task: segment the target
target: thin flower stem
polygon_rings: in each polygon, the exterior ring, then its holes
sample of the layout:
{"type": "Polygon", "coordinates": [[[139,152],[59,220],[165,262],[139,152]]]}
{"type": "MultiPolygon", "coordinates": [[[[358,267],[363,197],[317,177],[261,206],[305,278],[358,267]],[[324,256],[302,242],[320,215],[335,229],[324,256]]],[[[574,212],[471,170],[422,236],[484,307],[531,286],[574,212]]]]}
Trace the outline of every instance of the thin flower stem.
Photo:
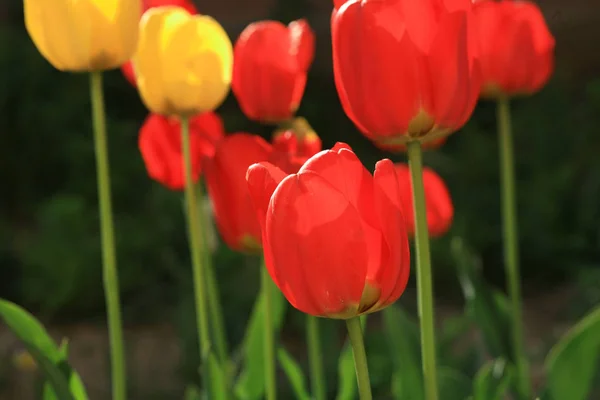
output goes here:
{"type": "MultiPolygon", "coordinates": [[[[199,244],[203,255],[204,267],[206,275],[208,305],[210,310],[211,323],[215,340],[217,357],[223,366],[229,364],[229,357],[227,339],[225,331],[223,315],[220,298],[219,289],[216,278],[210,250],[208,244],[208,234],[210,221],[206,221],[204,210],[202,208],[198,214],[197,222],[198,222],[201,239],[199,244]]],[[[198,195],[198,204],[204,206],[204,192],[201,183],[198,183],[197,191],[198,195]]],[[[226,378],[227,382],[229,382],[230,375],[228,367],[226,378]]]]}
{"type": "Polygon", "coordinates": [[[417,270],[418,307],[420,322],[422,362],[425,396],[425,400],[438,400],[438,395],[434,325],[433,292],[430,249],[424,186],[423,181],[422,148],[419,141],[409,141],[408,146],[408,155],[412,186],[414,210],[417,270]]]}
{"type": "Polygon", "coordinates": [[[506,97],[497,101],[497,118],[499,141],[502,203],[504,252],[505,264],[505,271],[507,278],[507,290],[510,298],[512,321],[512,342],[518,378],[517,380],[520,399],[529,399],[531,391],[529,377],[529,368],[524,350],[524,341],[522,307],[519,264],[518,231],[516,209],[516,199],[515,178],[511,121],[509,101],[506,97]]]}
{"type": "Polygon", "coordinates": [[[310,373],[311,377],[312,395],[315,400],[326,400],[326,388],[323,370],[322,359],[321,355],[322,353],[320,341],[319,322],[318,317],[307,315],[307,333],[307,341],[309,357],[310,373]]]}
{"type": "Polygon", "coordinates": [[[368,367],[361,325],[360,317],[356,317],[346,320],[347,328],[351,345],[352,345],[355,367],[357,378],[359,397],[360,400],[372,400],[372,396],[370,382],[368,367]]]}
{"type": "Polygon", "coordinates": [[[111,361],[112,383],[112,400],[126,400],[126,374],[119,291],[112,210],[108,155],[106,133],[106,127],[102,80],[102,72],[90,72],[90,89],[96,161],[98,197],[99,204],[103,266],[103,275],[105,298],[107,311],[111,361]]]}
{"type": "Polygon", "coordinates": [[[273,314],[273,283],[268,271],[263,261],[261,268],[261,290],[264,295],[264,356],[265,376],[266,400],[276,400],[276,386],[275,353],[274,335],[273,314]]]}
{"type": "Polygon", "coordinates": [[[226,398],[226,391],[222,375],[219,370],[219,366],[212,351],[208,326],[208,317],[205,297],[205,275],[203,270],[201,246],[203,242],[202,232],[199,228],[197,204],[194,184],[192,176],[190,144],[189,121],[188,117],[181,117],[182,149],[184,157],[185,187],[185,197],[187,210],[189,242],[191,252],[195,301],[196,318],[200,360],[202,362],[206,360],[208,365],[208,377],[205,381],[209,389],[209,398],[226,398]]]}

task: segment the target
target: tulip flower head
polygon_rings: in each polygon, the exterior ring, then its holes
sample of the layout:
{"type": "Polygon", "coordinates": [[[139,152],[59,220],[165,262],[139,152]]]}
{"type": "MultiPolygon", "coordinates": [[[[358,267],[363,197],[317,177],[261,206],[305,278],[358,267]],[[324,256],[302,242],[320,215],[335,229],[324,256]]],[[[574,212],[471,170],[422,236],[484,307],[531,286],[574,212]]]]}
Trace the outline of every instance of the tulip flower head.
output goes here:
{"type": "MultiPolygon", "coordinates": [[[[193,15],[198,13],[196,8],[194,4],[189,0],[142,0],[142,14],[151,8],[165,6],[175,6],[180,7],[186,10],[193,15]]],[[[135,69],[131,61],[127,61],[126,63],[121,66],[121,71],[130,84],[137,88],[135,73],[135,69]]]]}
{"type": "Polygon", "coordinates": [[[63,0],[24,0],[25,25],[30,36],[38,50],[46,60],[58,70],[75,72],[107,70],[117,68],[130,58],[135,51],[138,39],[137,23],[141,13],[140,0],[81,0],[77,1],[63,0]]]}
{"type": "MultiPolygon", "coordinates": [[[[149,176],[171,190],[183,190],[185,186],[185,179],[183,165],[181,125],[177,118],[151,114],[145,121],[140,131],[139,140],[139,148],[149,176]]],[[[222,121],[218,115],[212,112],[207,112],[190,118],[190,142],[192,178],[195,182],[199,179],[201,172],[201,162],[204,157],[212,157],[215,152],[215,147],[225,134],[222,121]]]]}
{"type": "Polygon", "coordinates": [[[287,135],[276,140],[276,144],[272,145],[259,136],[246,133],[235,133],[226,137],[218,144],[214,157],[205,160],[204,168],[207,187],[213,206],[216,224],[221,235],[229,247],[235,250],[245,252],[258,252],[262,249],[260,225],[258,221],[249,196],[246,180],[246,173],[251,164],[269,161],[288,173],[295,173],[309,157],[321,150],[319,137],[317,148],[313,144],[303,147],[299,145],[296,137],[292,135],[287,135]],[[300,155],[299,147],[306,151],[300,155]]]}
{"type": "Polygon", "coordinates": [[[528,1],[512,1],[507,0],[497,1],[484,0],[477,2],[474,6],[474,19],[477,30],[477,40],[479,47],[479,55],[483,80],[482,97],[493,98],[504,96],[526,95],[536,92],[544,86],[552,74],[554,67],[554,56],[555,40],[548,28],[541,12],[537,5],[528,1]]]}
{"type": "Polygon", "coordinates": [[[233,56],[232,46],[227,34],[218,22],[208,16],[191,15],[181,7],[166,6],[153,8],[145,12],[139,25],[140,39],[138,49],[133,59],[135,67],[136,79],[142,100],[152,112],[165,115],[189,116],[208,111],[212,111],[222,103],[229,91],[231,79],[233,56]]]}
{"type": "MultiPolygon", "coordinates": [[[[436,172],[426,166],[423,170],[423,180],[427,213],[427,220],[429,235],[433,237],[441,236],[448,231],[452,223],[454,213],[454,209],[449,191],[444,181],[436,172]]],[[[400,194],[401,202],[406,213],[406,228],[410,236],[414,236],[415,230],[413,202],[410,168],[407,164],[398,163],[394,165],[400,189],[400,194]]]]}
{"type": "Polygon", "coordinates": [[[388,147],[414,140],[425,142],[450,134],[464,125],[474,109],[480,88],[480,76],[476,56],[476,47],[471,27],[472,7],[471,0],[400,0],[390,1],[368,0],[339,1],[334,2],[336,8],[331,17],[334,77],[341,103],[347,115],[364,134],[379,145],[388,147]]]}
{"type": "Polygon", "coordinates": [[[291,22],[288,26],[276,21],[263,21],[250,24],[241,34],[235,45],[232,89],[245,115],[250,119],[262,122],[277,123],[292,118],[298,108],[304,92],[308,71],[314,56],[315,36],[305,19],[291,22]]]}
{"type": "Polygon", "coordinates": [[[331,150],[322,151],[309,159],[296,174],[290,175],[268,162],[253,165],[249,168],[246,179],[255,210],[262,228],[262,238],[266,266],[272,278],[291,304],[302,312],[316,316],[345,319],[379,310],[395,302],[405,290],[410,268],[408,243],[400,197],[400,190],[393,164],[387,159],[377,163],[374,175],[370,174],[347,145],[339,143],[331,150]]]}

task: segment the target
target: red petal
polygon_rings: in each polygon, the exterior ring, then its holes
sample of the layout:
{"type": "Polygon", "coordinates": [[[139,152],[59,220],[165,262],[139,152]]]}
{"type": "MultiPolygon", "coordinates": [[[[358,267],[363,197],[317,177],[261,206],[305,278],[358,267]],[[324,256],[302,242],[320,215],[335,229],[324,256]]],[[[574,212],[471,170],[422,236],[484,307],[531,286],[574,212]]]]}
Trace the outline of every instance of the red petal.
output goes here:
{"type": "Polygon", "coordinates": [[[291,52],[296,55],[298,67],[299,71],[307,72],[314,58],[315,46],[315,34],[308,23],[304,18],[296,21],[292,21],[288,26],[289,36],[290,34],[291,52]]]}
{"type": "Polygon", "coordinates": [[[437,35],[433,42],[429,59],[429,66],[431,73],[431,80],[433,93],[434,115],[436,122],[443,128],[458,129],[465,123],[475,107],[477,97],[479,93],[479,82],[472,80],[473,54],[469,54],[467,30],[467,13],[459,11],[451,14],[443,15],[439,25],[437,35]]]}
{"type": "Polygon", "coordinates": [[[204,165],[207,187],[213,204],[216,223],[223,238],[230,247],[237,250],[247,250],[244,246],[244,238],[250,238],[260,244],[261,238],[261,232],[254,208],[251,202],[245,175],[250,165],[267,160],[271,151],[270,145],[259,136],[245,133],[237,133],[225,137],[219,144],[212,159],[205,159],[204,165]]]}
{"type": "Polygon", "coordinates": [[[281,289],[293,306],[306,313],[313,315],[329,315],[339,313],[350,307],[358,305],[364,288],[368,258],[361,218],[357,211],[340,192],[321,177],[311,172],[304,172],[297,175],[291,175],[282,181],[272,197],[266,223],[266,232],[272,253],[274,270],[281,289]]]}
{"type": "Polygon", "coordinates": [[[377,271],[373,271],[372,279],[381,290],[380,302],[383,307],[396,301],[403,292],[407,284],[410,272],[410,257],[408,237],[405,225],[404,211],[402,207],[398,180],[392,162],[388,159],[377,162],[374,177],[374,189],[375,205],[383,236],[384,245],[382,249],[382,261],[377,271]]]}
{"type": "Polygon", "coordinates": [[[265,264],[272,278],[279,288],[279,285],[273,265],[271,250],[265,232],[266,216],[269,204],[273,193],[279,184],[287,175],[282,170],[271,164],[266,162],[251,165],[247,172],[246,179],[248,186],[249,192],[262,232],[262,239],[265,264]]]}
{"type": "Polygon", "coordinates": [[[134,69],[133,64],[131,61],[127,61],[126,63],[121,66],[121,71],[124,76],[127,80],[132,86],[137,87],[136,78],[134,69]]]}

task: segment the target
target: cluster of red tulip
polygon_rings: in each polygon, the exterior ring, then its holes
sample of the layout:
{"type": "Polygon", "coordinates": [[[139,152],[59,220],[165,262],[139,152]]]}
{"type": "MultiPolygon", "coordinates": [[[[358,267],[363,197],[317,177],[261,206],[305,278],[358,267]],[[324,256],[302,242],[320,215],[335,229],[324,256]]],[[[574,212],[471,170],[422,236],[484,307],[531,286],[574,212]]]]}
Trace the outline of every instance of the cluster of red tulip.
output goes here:
{"type": "MultiPolygon", "coordinates": [[[[408,151],[411,166],[380,160],[372,176],[348,146],[342,143],[321,152],[321,141],[305,120],[294,116],[301,102],[315,48],[315,36],[304,19],[286,25],[271,20],[250,24],[235,43],[232,89],[244,114],[251,120],[280,126],[271,143],[256,135],[245,133],[225,134],[218,116],[213,111],[191,118],[191,138],[194,181],[204,174],[219,233],[232,249],[247,252],[263,251],[269,275],[294,307],[311,315],[345,319],[382,309],[398,299],[406,287],[410,268],[408,238],[424,231],[427,236],[441,236],[449,230],[454,212],[450,194],[442,178],[429,168],[420,169],[420,148],[437,148],[468,121],[480,96],[501,101],[512,96],[534,93],[544,85],[552,73],[554,41],[538,8],[533,3],[512,1],[431,0],[421,1],[404,0],[384,1],[335,0],[331,19],[334,79],[343,109],[359,130],[377,146],[390,152],[408,151]],[[419,229],[415,201],[424,200],[426,226],[419,229]],[[415,179],[421,180],[425,198],[418,197],[415,179]],[[411,177],[412,167],[421,178],[411,177]]],[[[140,131],[139,146],[150,176],[173,190],[184,189],[179,123],[159,115],[150,115],[140,131]]],[[[425,381],[434,385],[427,362],[435,357],[423,347],[425,381]]],[[[191,2],[156,1],[146,7],[174,3],[196,13],[191,2]]],[[[126,63],[122,70],[129,81],[135,84],[132,66],[126,63]]]]}
{"type": "MultiPolygon", "coordinates": [[[[74,5],[62,2],[58,12],[43,1],[25,0],[25,23],[40,52],[59,70],[90,72],[96,148],[109,321],[113,351],[113,383],[118,400],[125,397],[125,379],[115,258],[106,149],[100,71],[122,65],[122,72],[151,111],[139,132],[139,148],[149,176],[171,190],[185,190],[201,355],[210,345],[208,314],[219,314],[210,278],[211,268],[203,268],[194,186],[204,176],[218,230],[225,243],[235,251],[263,254],[265,385],[268,400],[275,399],[274,349],[268,284],[272,280],[292,306],[311,316],[346,319],[355,362],[360,400],[372,399],[359,316],[377,311],[394,303],[405,290],[410,272],[409,237],[415,241],[424,392],[426,400],[438,400],[429,238],[445,234],[451,227],[454,211],[449,191],[441,177],[422,165],[422,149],[441,147],[449,135],[465,126],[480,98],[494,99],[498,102],[504,195],[506,266],[510,279],[514,353],[520,397],[530,399],[521,337],[512,162],[508,98],[531,94],[542,88],[552,74],[555,43],[537,6],[527,1],[497,0],[333,0],[331,22],[334,81],[343,110],[361,132],[382,150],[408,153],[408,164],[394,164],[388,159],[379,161],[371,175],[349,146],[341,142],[323,151],[321,140],[305,119],[297,116],[315,51],[315,36],[306,19],[284,24],[274,21],[253,22],[242,32],[233,47],[224,29],[212,18],[191,16],[198,13],[191,0],[157,0],[110,2],[98,14],[96,2],[78,4],[80,13],[99,25],[77,23],[74,5]],[[226,133],[220,117],[212,111],[222,103],[230,87],[247,119],[276,127],[271,142],[248,132],[226,133]],[[105,44],[88,25],[114,29],[105,44]],[[51,15],[61,17],[70,28],[51,32],[51,15]],[[138,17],[142,5],[139,38],[124,33],[138,17]],[[85,39],[76,40],[72,32],[83,32],[85,39]],[[212,310],[207,313],[204,290],[212,310]]],[[[208,351],[209,395],[229,393],[226,346],[217,343],[217,356],[208,351]]],[[[315,398],[325,399],[321,374],[315,373],[315,398]]],[[[309,347],[318,341],[313,317],[309,347]]],[[[210,321],[219,326],[218,318],[213,315],[210,321]]],[[[320,355],[317,345],[310,353],[320,355]]],[[[216,341],[225,336],[221,328],[216,341]]]]}
{"type": "MultiPolygon", "coordinates": [[[[292,304],[312,315],[345,315],[347,304],[358,305],[366,284],[378,289],[377,308],[398,299],[406,283],[410,262],[404,233],[414,234],[414,225],[410,173],[405,163],[389,168],[385,159],[375,173],[375,181],[346,146],[319,153],[322,143],[312,130],[307,133],[292,129],[278,133],[271,144],[260,137],[247,133],[225,134],[218,116],[210,111],[190,119],[194,177],[196,181],[202,172],[205,176],[219,231],[230,248],[252,252],[264,246],[270,274],[292,304]],[[286,174],[294,175],[280,183],[286,174]]],[[[473,6],[469,0],[435,1],[339,1],[335,1],[332,24],[335,81],[343,108],[358,128],[378,146],[393,151],[404,150],[411,139],[421,141],[424,147],[436,147],[467,122],[479,96],[508,96],[535,92],[547,81],[552,71],[554,42],[537,7],[528,2],[482,1],[473,6]]],[[[314,35],[305,19],[285,25],[274,21],[254,22],[243,31],[235,44],[232,89],[245,115],[252,120],[279,125],[293,119],[301,101],[314,51],[314,35]]],[[[173,190],[184,188],[179,126],[175,120],[152,114],[140,130],[139,146],[150,176],[173,190]]],[[[431,237],[444,234],[451,225],[454,210],[446,184],[432,169],[426,169],[423,175],[427,206],[427,221],[431,237]]],[[[197,12],[189,1],[148,1],[145,7],[172,4],[197,12]]],[[[131,63],[122,66],[123,74],[135,85],[131,63]]],[[[372,310],[371,306],[360,305],[360,311],[372,310]]]]}

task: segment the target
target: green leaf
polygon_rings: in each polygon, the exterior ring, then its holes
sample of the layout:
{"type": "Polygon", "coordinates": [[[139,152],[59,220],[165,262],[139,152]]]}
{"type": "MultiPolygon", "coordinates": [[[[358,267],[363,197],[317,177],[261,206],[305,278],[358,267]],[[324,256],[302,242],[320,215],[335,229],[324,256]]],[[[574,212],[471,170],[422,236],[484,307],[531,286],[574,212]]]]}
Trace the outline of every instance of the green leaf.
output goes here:
{"type": "MultiPolygon", "coordinates": [[[[86,400],[88,399],[86,391],[80,376],[72,369],[68,363],[68,340],[63,339],[59,351],[61,358],[61,360],[58,365],[64,376],[68,377],[69,389],[75,400],[86,400]]],[[[45,382],[43,390],[43,400],[59,400],[50,382],[45,382]]]]}
{"type": "Polygon", "coordinates": [[[23,342],[28,351],[32,356],[48,381],[52,386],[58,400],[77,400],[71,392],[70,387],[70,378],[64,374],[60,367],[63,361],[61,352],[40,323],[30,314],[24,309],[13,303],[0,299],[0,316],[4,321],[12,332],[23,342]]]}
{"type": "Polygon", "coordinates": [[[498,359],[485,363],[477,373],[474,380],[473,389],[474,400],[503,400],[510,388],[514,373],[512,367],[503,359],[498,359]]]}
{"type": "Polygon", "coordinates": [[[444,400],[463,400],[470,396],[471,392],[471,382],[468,377],[453,369],[445,367],[438,367],[438,390],[444,400]]]}
{"type": "Polygon", "coordinates": [[[277,357],[279,364],[282,368],[291,384],[296,400],[310,400],[311,397],[306,386],[306,379],[299,365],[289,353],[282,347],[278,347],[277,357]]]}
{"type": "Polygon", "coordinates": [[[600,356],[600,306],[597,307],[567,332],[558,343],[553,346],[548,355],[545,362],[545,367],[548,377],[547,381],[548,391],[552,398],[558,400],[566,399],[573,400],[587,400],[592,387],[592,382],[597,369],[600,356]]]}
{"type": "Polygon", "coordinates": [[[476,267],[478,260],[471,250],[464,244],[461,238],[455,237],[452,241],[452,252],[457,268],[459,279],[466,302],[467,312],[482,331],[486,346],[491,355],[496,358],[503,357],[513,357],[512,347],[510,339],[510,313],[506,297],[500,292],[488,286],[478,272],[476,267]]]}
{"type": "Polygon", "coordinates": [[[394,377],[395,398],[400,399],[409,399],[420,400],[424,398],[423,387],[423,379],[421,367],[420,343],[418,326],[400,306],[390,306],[382,311],[384,326],[395,370],[394,377]]]}
{"type": "MultiPolygon", "coordinates": [[[[252,312],[243,343],[244,365],[241,373],[235,385],[234,391],[238,398],[244,400],[253,400],[262,398],[264,391],[264,370],[263,343],[264,321],[263,323],[264,294],[261,292],[257,298],[252,312]]],[[[287,302],[275,284],[271,284],[272,296],[272,304],[273,320],[275,336],[279,334],[287,306],[287,302]]]]}
{"type": "MultiPolygon", "coordinates": [[[[338,386],[336,400],[352,400],[356,397],[357,391],[356,372],[354,362],[353,351],[348,339],[343,347],[338,360],[338,386]]],[[[366,316],[361,316],[361,326],[364,332],[366,324],[366,316]]]]}

